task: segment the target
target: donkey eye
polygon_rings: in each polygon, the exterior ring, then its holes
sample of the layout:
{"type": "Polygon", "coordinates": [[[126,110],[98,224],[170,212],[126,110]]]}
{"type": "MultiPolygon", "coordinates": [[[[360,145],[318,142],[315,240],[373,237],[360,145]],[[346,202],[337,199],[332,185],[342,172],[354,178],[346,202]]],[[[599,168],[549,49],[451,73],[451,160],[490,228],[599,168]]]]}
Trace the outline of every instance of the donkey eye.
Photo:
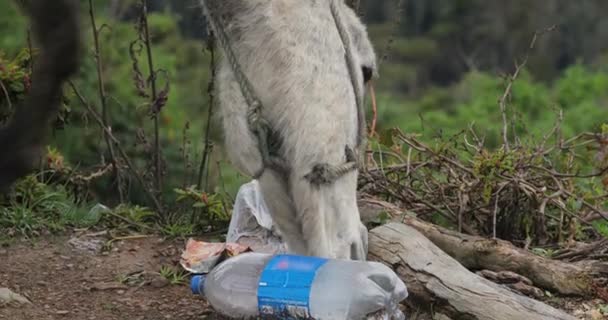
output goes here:
{"type": "Polygon", "coordinates": [[[362,70],[364,82],[365,83],[369,82],[371,80],[373,73],[372,69],[371,68],[366,66],[362,66],[362,70]]]}

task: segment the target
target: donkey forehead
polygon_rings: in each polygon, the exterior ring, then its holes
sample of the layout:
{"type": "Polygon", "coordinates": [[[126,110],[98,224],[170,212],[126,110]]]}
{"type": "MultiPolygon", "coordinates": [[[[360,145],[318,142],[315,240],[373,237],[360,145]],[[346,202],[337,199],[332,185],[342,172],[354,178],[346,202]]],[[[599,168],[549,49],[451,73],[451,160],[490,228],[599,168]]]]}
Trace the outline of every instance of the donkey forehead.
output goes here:
{"type": "MultiPolygon", "coordinates": [[[[251,62],[242,68],[253,77],[264,78],[270,76],[274,79],[297,78],[300,85],[306,86],[308,82],[320,81],[331,82],[331,77],[336,77],[335,81],[343,81],[348,74],[345,63],[345,48],[333,18],[327,1],[277,0],[225,0],[235,5],[239,5],[239,10],[232,8],[224,19],[226,30],[231,40],[231,44],[240,60],[251,62]]],[[[354,53],[355,63],[362,65],[373,64],[360,61],[358,45],[354,53]]],[[[228,10],[224,6],[221,12],[228,10]]]]}
{"type": "Polygon", "coordinates": [[[298,44],[303,48],[320,47],[324,48],[337,47],[339,40],[330,9],[329,1],[275,0],[221,0],[225,2],[211,10],[219,13],[225,27],[233,40],[233,45],[249,44],[250,45],[269,46],[265,41],[280,38],[286,45],[298,44]]]}
{"type": "Polygon", "coordinates": [[[244,15],[251,15],[252,11],[259,15],[259,18],[262,19],[277,15],[286,17],[298,15],[299,13],[308,14],[306,10],[311,9],[315,10],[321,8],[327,9],[331,0],[199,0],[205,2],[208,7],[215,12],[221,14],[222,18],[228,20],[232,20],[244,15]]]}

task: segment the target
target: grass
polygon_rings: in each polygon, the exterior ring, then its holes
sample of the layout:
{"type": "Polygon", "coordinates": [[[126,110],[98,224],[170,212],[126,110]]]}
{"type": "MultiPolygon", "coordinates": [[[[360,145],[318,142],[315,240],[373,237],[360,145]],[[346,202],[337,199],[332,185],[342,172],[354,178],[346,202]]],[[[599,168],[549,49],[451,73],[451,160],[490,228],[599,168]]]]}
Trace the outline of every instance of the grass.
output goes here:
{"type": "Polygon", "coordinates": [[[100,221],[101,215],[91,211],[91,205],[79,201],[63,186],[59,185],[51,186],[40,182],[32,175],[18,182],[12,194],[0,201],[0,230],[7,235],[29,237],[36,236],[45,231],[50,232],[62,231],[70,227],[82,228],[93,226],[100,221]]]}
{"type": "Polygon", "coordinates": [[[204,200],[191,201],[195,196],[194,190],[187,195],[192,199],[180,199],[177,204],[181,206],[173,210],[172,218],[167,220],[160,219],[156,212],[146,207],[127,204],[121,204],[113,208],[109,208],[101,204],[83,201],[72,192],[65,185],[49,184],[38,181],[37,177],[32,175],[18,181],[9,196],[0,197],[0,235],[0,244],[14,237],[34,238],[43,234],[51,234],[64,232],[75,228],[110,229],[118,236],[132,234],[161,234],[169,238],[183,238],[196,233],[206,233],[211,225],[220,228],[225,227],[229,221],[229,215],[225,214],[224,202],[215,195],[205,195],[204,200]]]}
{"type": "Polygon", "coordinates": [[[130,277],[128,275],[119,273],[116,277],[116,281],[121,284],[126,285],[127,285],[130,279],[130,277]]]}
{"type": "Polygon", "coordinates": [[[159,272],[161,276],[167,280],[170,284],[175,285],[182,285],[187,283],[187,278],[188,274],[187,272],[180,269],[181,270],[176,270],[173,268],[166,266],[162,266],[159,272]]]}
{"type": "Polygon", "coordinates": [[[165,225],[162,229],[162,233],[170,238],[178,238],[185,237],[194,233],[194,228],[195,228],[194,224],[190,224],[186,222],[180,222],[176,223],[172,223],[165,225]]]}

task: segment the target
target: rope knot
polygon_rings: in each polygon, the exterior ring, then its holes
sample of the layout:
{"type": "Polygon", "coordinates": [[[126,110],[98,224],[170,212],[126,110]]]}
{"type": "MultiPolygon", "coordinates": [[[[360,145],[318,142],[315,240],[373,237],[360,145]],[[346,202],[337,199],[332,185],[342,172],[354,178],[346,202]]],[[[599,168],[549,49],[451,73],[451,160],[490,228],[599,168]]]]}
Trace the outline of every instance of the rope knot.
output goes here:
{"type": "Polygon", "coordinates": [[[332,166],[328,164],[324,163],[317,164],[313,166],[312,170],[307,174],[303,177],[311,183],[316,186],[325,185],[333,183],[338,179],[343,176],[350,172],[358,169],[358,163],[355,158],[354,152],[348,147],[346,147],[346,163],[338,166],[332,166]]]}
{"type": "Polygon", "coordinates": [[[332,170],[328,164],[317,164],[313,166],[313,167],[310,173],[307,174],[303,177],[307,180],[312,184],[318,186],[331,183],[334,180],[331,173],[332,170]]]}

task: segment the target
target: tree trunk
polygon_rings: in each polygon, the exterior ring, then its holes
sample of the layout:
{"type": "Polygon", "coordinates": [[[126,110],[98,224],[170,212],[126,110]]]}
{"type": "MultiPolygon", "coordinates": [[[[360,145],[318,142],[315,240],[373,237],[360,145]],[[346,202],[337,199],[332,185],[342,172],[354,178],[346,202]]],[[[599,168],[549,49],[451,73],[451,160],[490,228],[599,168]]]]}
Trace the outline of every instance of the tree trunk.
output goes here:
{"type": "Polygon", "coordinates": [[[395,271],[404,281],[408,287],[411,302],[432,305],[434,310],[439,311],[454,319],[489,320],[514,320],[518,319],[553,320],[574,320],[574,317],[543,303],[515,293],[469,271],[431,242],[422,234],[412,227],[397,223],[391,223],[374,229],[370,232],[369,245],[369,259],[382,262],[392,267],[395,271]]]}

